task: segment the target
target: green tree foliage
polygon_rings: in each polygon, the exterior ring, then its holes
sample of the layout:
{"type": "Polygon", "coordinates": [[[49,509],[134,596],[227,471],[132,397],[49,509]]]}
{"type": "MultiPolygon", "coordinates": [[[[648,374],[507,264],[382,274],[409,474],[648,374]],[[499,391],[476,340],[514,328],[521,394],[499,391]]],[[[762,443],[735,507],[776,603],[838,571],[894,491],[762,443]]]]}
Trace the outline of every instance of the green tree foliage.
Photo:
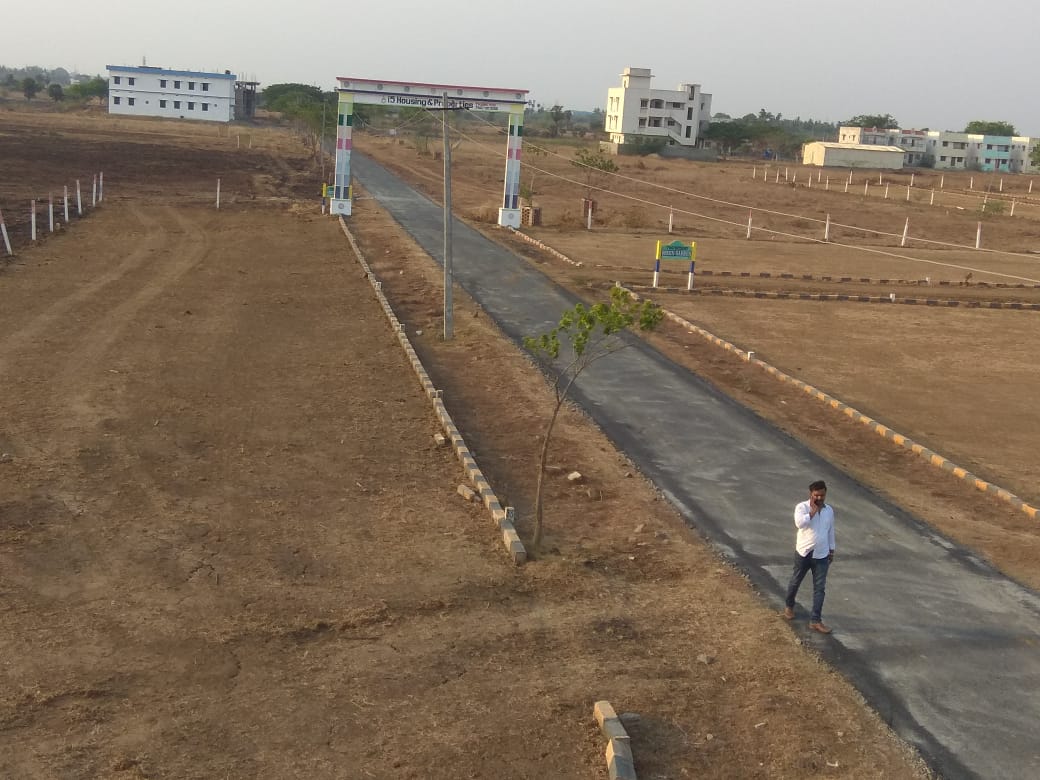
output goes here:
{"type": "Polygon", "coordinates": [[[21,90],[27,101],[31,101],[41,89],[40,85],[33,77],[25,77],[21,83],[21,90]]]}
{"type": "Polygon", "coordinates": [[[58,102],[64,100],[64,92],[61,84],[55,82],[48,85],[47,90],[48,95],[54,102],[58,102]]]}
{"type": "Polygon", "coordinates": [[[306,137],[315,154],[319,153],[320,141],[323,135],[327,138],[335,136],[338,108],[338,97],[336,92],[323,92],[318,87],[296,83],[271,84],[261,92],[263,106],[270,111],[279,112],[295,126],[296,130],[306,137]]]}
{"type": "Polygon", "coordinates": [[[586,148],[579,148],[576,153],[576,159],[572,161],[572,165],[581,169],[585,180],[586,198],[591,199],[594,190],[605,189],[611,174],[617,173],[619,169],[616,163],[609,157],[598,151],[592,151],[586,148]]]}
{"type": "Polygon", "coordinates": [[[572,112],[563,108],[561,104],[556,104],[551,107],[549,113],[551,117],[550,134],[551,137],[558,137],[563,130],[567,129],[570,125],[572,117],[572,112]]]}
{"type": "MultiPolygon", "coordinates": [[[[836,124],[812,119],[803,120],[799,117],[785,120],[780,113],[774,114],[763,109],[757,114],[748,114],[739,119],[713,122],[700,136],[714,142],[719,146],[736,152],[758,154],[768,149],[786,156],[796,155],[806,141],[833,138],[837,132],[836,124]]],[[[724,119],[723,115],[716,114],[716,118],[724,119]]]]}
{"type": "Polygon", "coordinates": [[[567,364],[557,371],[553,386],[555,402],[545,433],[539,457],[535,504],[533,548],[537,551],[541,543],[543,532],[543,504],[546,467],[552,434],[560,411],[575,381],[591,364],[611,355],[629,345],[622,337],[624,331],[637,329],[646,332],[654,330],[663,318],[663,311],[650,301],[637,301],[626,291],[619,287],[613,287],[609,302],[602,302],[589,306],[579,303],[562,315],[557,326],[539,336],[524,338],[524,346],[533,353],[556,361],[567,346],[567,364]]]}
{"type": "Polygon", "coordinates": [[[968,123],[964,131],[965,133],[1007,137],[1014,136],[1018,134],[1014,125],[1008,122],[1001,121],[974,120],[968,123]]]}
{"type": "Polygon", "coordinates": [[[66,98],[74,100],[88,100],[95,98],[102,101],[107,98],[108,94],[109,83],[107,79],[96,75],[94,78],[69,86],[64,93],[66,98]]]}
{"type": "Polygon", "coordinates": [[[894,129],[899,127],[898,121],[891,115],[886,113],[882,115],[873,115],[867,114],[861,115],[857,115],[845,122],[841,123],[844,126],[885,129],[894,129]]]}

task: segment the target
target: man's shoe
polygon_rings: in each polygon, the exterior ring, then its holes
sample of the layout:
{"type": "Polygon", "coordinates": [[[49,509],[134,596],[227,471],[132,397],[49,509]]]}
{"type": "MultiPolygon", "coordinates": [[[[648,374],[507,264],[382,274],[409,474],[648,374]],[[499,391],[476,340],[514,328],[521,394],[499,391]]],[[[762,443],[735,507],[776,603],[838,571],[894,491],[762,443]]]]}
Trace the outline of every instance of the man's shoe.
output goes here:
{"type": "Polygon", "coordinates": [[[824,634],[828,634],[832,633],[832,629],[828,626],[822,622],[812,622],[809,624],[809,628],[814,631],[824,634]]]}
{"type": "Polygon", "coordinates": [[[785,607],[782,613],[783,617],[787,620],[794,620],[795,614],[793,608],[785,607]]]}

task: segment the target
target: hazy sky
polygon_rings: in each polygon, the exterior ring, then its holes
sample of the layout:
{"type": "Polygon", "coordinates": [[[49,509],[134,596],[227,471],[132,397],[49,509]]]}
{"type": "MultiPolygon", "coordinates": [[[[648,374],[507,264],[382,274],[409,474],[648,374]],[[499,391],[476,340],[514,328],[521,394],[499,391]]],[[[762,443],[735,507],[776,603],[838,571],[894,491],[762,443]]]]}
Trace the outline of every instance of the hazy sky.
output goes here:
{"type": "Polygon", "coordinates": [[[841,121],[859,113],[890,113],[905,127],[960,130],[972,119],[1007,120],[1023,134],[1040,136],[1040,103],[1031,92],[1037,65],[1035,30],[1040,12],[1032,3],[1018,3],[988,24],[983,6],[967,0],[924,0],[883,10],[816,0],[783,3],[749,0],[737,3],[661,0],[657,2],[538,0],[510,4],[462,0],[393,0],[250,3],[190,0],[152,4],[137,0],[52,0],[46,4],[8,3],[4,10],[0,64],[75,68],[85,73],[103,73],[106,64],[155,66],[231,72],[262,83],[301,82],[332,90],[338,76],[528,89],[535,101],[584,110],[605,106],[607,88],[618,85],[624,66],[652,68],[655,87],[673,89],[681,82],[698,83],[713,96],[713,110],[737,116],[763,109],[786,116],[841,121]]]}

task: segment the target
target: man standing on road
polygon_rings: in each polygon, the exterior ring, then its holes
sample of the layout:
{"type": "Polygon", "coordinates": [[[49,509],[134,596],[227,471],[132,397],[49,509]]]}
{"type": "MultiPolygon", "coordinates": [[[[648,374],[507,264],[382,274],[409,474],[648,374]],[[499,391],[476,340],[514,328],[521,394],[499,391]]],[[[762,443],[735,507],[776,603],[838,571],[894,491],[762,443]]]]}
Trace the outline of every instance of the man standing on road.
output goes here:
{"type": "Polygon", "coordinates": [[[797,530],[796,539],[796,555],[793,573],[789,583],[783,616],[790,621],[794,618],[795,599],[799,588],[807,572],[812,571],[813,587],[813,601],[809,628],[823,634],[830,634],[832,629],[822,622],[822,611],[827,573],[835,551],[834,517],[833,508],[825,503],[827,489],[824,481],[818,480],[809,485],[809,499],[796,505],[794,512],[794,519],[797,530]]]}

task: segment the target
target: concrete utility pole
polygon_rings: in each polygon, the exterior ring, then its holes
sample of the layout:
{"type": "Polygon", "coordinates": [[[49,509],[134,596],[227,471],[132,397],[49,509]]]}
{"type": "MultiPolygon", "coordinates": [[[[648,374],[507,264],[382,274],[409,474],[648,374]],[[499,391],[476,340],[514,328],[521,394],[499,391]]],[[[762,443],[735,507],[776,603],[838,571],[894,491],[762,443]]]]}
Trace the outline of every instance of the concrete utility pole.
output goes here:
{"type": "Polygon", "coordinates": [[[443,92],[442,131],[443,141],[444,187],[444,205],[443,209],[444,219],[444,247],[443,270],[444,277],[443,308],[443,339],[448,340],[453,339],[453,312],[452,223],[451,182],[451,148],[449,136],[448,107],[448,92],[443,92]]]}

